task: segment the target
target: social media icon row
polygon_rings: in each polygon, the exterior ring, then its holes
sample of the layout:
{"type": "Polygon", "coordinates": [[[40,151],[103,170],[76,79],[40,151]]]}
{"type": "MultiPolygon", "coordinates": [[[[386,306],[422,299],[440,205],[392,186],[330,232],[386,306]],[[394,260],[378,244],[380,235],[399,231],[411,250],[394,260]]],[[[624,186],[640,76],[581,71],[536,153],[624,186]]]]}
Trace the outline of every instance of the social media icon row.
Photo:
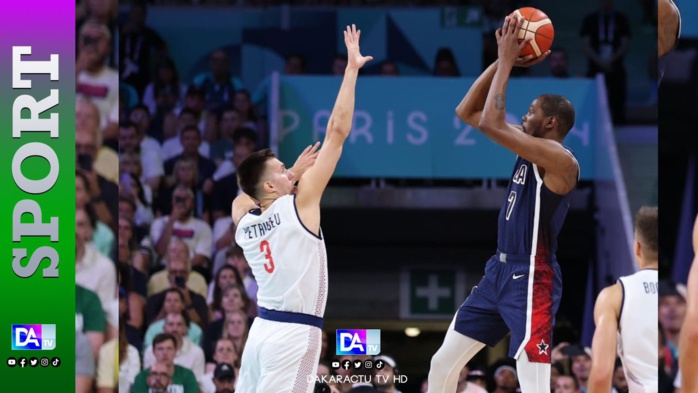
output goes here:
{"type": "Polygon", "coordinates": [[[385,362],[382,360],[375,361],[369,360],[364,361],[358,360],[351,361],[349,360],[345,360],[340,362],[339,360],[332,360],[331,365],[332,369],[337,370],[341,368],[345,370],[348,370],[352,368],[357,369],[365,368],[366,369],[374,369],[374,368],[379,370],[385,368],[385,362]]]}
{"type": "Polygon", "coordinates": [[[37,367],[39,364],[43,367],[47,367],[51,365],[54,367],[59,367],[61,363],[60,358],[56,357],[49,359],[48,357],[44,357],[39,360],[38,358],[34,357],[29,358],[21,357],[18,359],[11,357],[7,359],[7,367],[14,367],[18,366],[24,368],[28,366],[33,367],[37,367]]]}

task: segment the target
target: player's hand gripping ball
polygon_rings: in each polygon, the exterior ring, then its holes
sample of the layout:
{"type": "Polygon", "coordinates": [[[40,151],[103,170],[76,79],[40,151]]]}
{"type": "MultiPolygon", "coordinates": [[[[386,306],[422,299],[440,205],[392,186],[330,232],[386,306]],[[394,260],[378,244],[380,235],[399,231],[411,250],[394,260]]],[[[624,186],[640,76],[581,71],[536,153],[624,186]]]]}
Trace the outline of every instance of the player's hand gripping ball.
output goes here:
{"type": "Polygon", "coordinates": [[[554,38],[554,30],[553,25],[549,17],[544,13],[536,8],[528,7],[523,7],[513,12],[511,16],[515,17],[520,20],[523,19],[519,33],[518,40],[521,44],[524,40],[531,39],[521,52],[520,57],[525,57],[531,55],[533,59],[537,58],[544,54],[551,48],[554,38]]]}

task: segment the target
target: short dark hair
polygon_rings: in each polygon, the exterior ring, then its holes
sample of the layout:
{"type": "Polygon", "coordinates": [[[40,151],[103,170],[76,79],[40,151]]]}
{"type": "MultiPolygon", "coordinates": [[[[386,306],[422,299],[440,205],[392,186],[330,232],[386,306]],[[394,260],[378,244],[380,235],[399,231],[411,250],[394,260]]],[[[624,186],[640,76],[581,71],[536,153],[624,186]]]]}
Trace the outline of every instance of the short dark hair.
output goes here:
{"type": "Polygon", "coordinates": [[[247,127],[240,127],[235,129],[232,136],[233,142],[234,144],[238,144],[241,139],[248,139],[256,144],[257,144],[258,140],[258,135],[256,131],[251,128],[247,127]]]}
{"type": "Polygon", "coordinates": [[[169,340],[172,341],[172,342],[175,347],[177,346],[177,342],[175,337],[171,334],[167,333],[160,333],[154,337],[152,344],[153,351],[154,351],[156,346],[161,343],[165,342],[169,340]]]}
{"type": "Polygon", "coordinates": [[[132,128],[136,131],[137,135],[139,132],[140,134],[138,126],[133,122],[129,120],[119,121],[119,129],[123,129],[126,130],[132,128]]]}
{"type": "Polygon", "coordinates": [[[189,125],[185,127],[181,130],[180,137],[181,139],[185,133],[188,132],[196,132],[200,139],[201,139],[202,135],[197,125],[189,125]]]}
{"type": "Polygon", "coordinates": [[[658,207],[653,207],[643,206],[637,211],[635,222],[635,230],[638,236],[638,240],[642,245],[646,254],[649,259],[656,259],[658,256],[658,207]]]}
{"type": "Polygon", "coordinates": [[[558,117],[559,131],[564,138],[572,128],[575,122],[575,111],[573,105],[567,98],[557,95],[548,94],[538,97],[541,108],[545,116],[554,116],[558,117]]]}
{"type": "Polygon", "coordinates": [[[268,161],[277,157],[270,149],[265,149],[252,153],[244,160],[242,162],[237,169],[238,183],[241,190],[252,198],[259,200],[259,184],[264,174],[267,160],[268,161]]]}

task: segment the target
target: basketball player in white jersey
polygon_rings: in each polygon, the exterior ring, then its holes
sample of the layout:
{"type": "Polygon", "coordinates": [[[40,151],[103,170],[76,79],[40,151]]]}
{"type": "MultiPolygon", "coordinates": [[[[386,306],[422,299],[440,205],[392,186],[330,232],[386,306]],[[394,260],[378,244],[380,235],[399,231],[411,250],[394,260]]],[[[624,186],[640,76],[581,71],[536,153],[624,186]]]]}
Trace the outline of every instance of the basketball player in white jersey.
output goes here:
{"type": "Polygon", "coordinates": [[[680,384],[682,392],[698,392],[698,322],[698,300],[697,296],[698,288],[698,217],[696,217],[693,233],[693,240],[694,258],[689,275],[687,285],[687,309],[679,340],[679,365],[681,377],[680,384]]]}
{"type": "Polygon", "coordinates": [[[594,315],[596,326],[592,346],[592,367],[588,384],[588,393],[607,393],[611,391],[616,351],[622,361],[630,393],[658,393],[658,333],[657,329],[658,313],[658,209],[654,207],[642,207],[636,215],[635,230],[635,256],[640,270],[632,275],[619,278],[617,283],[602,290],[596,301],[594,315]]]}
{"type": "Polygon", "coordinates": [[[233,220],[237,227],[235,235],[236,243],[241,246],[259,286],[258,295],[259,317],[254,321],[242,356],[240,373],[236,389],[236,393],[313,393],[321,346],[321,330],[328,289],[326,250],[320,224],[320,203],[322,195],[341,156],[343,145],[352,127],[356,83],[359,69],[373,57],[361,55],[359,47],[360,33],[353,24],[344,31],[348,62],[334,108],[328,122],[324,142],[315,162],[298,180],[297,191],[293,194],[295,177],[268,149],[251,154],[238,168],[238,181],[244,193],[234,200],[232,210],[233,220]]]}

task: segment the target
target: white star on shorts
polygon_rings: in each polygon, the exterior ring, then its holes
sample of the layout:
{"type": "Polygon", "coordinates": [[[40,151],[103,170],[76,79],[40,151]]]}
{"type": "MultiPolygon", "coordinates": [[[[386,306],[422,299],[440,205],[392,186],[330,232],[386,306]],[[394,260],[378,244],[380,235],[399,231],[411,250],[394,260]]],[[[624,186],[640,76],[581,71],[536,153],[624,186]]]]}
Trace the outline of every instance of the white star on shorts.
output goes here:
{"type": "Polygon", "coordinates": [[[542,339],[540,344],[537,344],[537,346],[539,350],[539,354],[546,354],[547,356],[547,350],[549,346],[549,345],[544,342],[542,339]]]}

